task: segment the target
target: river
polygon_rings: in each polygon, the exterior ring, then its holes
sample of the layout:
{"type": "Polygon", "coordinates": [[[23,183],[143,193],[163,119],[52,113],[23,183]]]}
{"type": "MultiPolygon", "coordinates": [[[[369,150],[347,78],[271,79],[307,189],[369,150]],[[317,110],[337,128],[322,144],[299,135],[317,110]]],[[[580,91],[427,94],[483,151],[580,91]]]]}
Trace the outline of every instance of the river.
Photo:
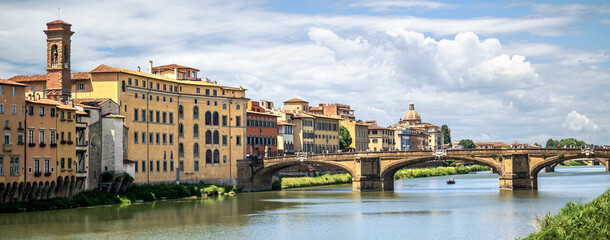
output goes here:
{"type": "Polygon", "coordinates": [[[36,238],[99,239],[360,239],[512,239],[525,236],[536,230],[530,223],[538,216],[551,212],[555,213],[569,201],[589,201],[600,195],[610,187],[610,173],[604,172],[604,166],[583,167],[557,167],[555,173],[539,173],[539,191],[499,191],[497,174],[482,173],[454,176],[458,184],[448,186],[444,181],[449,177],[437,177],[402,180],[395,182],[395,192],[351,192],[351,185],[338,185],[280,191],[249,193],[205,199],[186,199],[83,208],[65,210],[10,214],[0,214],[0,239],[36,238]]]}

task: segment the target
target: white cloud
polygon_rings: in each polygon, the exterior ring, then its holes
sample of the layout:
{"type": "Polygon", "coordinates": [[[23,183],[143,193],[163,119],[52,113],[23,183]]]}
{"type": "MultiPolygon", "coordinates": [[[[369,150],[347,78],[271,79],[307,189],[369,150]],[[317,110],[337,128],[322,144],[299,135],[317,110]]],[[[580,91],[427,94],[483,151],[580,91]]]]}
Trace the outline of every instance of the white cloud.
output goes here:
{"type": "Polygon", "coordinates": [[[599,128],[597,124],[596,124],[585,115],[582,115],[575,111],[571,111],[566,117],[564,122],[562,126],[563,128],[568,130],[577,132],[581,131],[594,132],[599,130],[599,128]]]}
{"type": "Polygon", "coordinates": [[[603,24],[610,25],[610,18],[603,18],[605,19],[600,19],[599,22],[603,24]]]}
{"type": "Polygon", "coordinates": [[[367,7],[376,12],[392,11],[398,9],[406,8],[407,9],[432,9],[449,8],[454,5],[436,1],[429,1],[419,0],[421,1],[413,0],[403,0],[401,1],[362,1],[350,4],[353,7],[367,7]]]}

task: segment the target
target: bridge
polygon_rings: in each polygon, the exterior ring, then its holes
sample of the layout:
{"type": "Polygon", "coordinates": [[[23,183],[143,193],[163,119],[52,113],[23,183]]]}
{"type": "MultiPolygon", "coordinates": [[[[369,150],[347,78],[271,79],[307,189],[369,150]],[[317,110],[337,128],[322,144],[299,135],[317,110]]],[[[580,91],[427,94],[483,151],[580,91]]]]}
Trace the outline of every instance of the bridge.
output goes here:
{"type": "Polygon", "coordinates": [[[428,151],[397,151],[321,154],[305,156],[294,156],[267,158],[263,160],[247,159],[237,161],[238,178],[236,183],[245,191],[263,191],[272,189],[272,176],[281,170],[290,166],[306,164],[319,164],[330,165],[344,170],[352,175],[352,187],[354,191],[379,190],[394,190],[394,174],[399,170],[410,165],[440,159],[450,159],[487,166],[497,172],[499,177],[499,187],[504,190],[537,189],[537,174],[543,169],[568,160],[580,159],[595,160],[605,165],[606,171],[610,171],[610,150],[604,149],[472,149],[470,150],[447,150],[442,152],[428,151]]]}

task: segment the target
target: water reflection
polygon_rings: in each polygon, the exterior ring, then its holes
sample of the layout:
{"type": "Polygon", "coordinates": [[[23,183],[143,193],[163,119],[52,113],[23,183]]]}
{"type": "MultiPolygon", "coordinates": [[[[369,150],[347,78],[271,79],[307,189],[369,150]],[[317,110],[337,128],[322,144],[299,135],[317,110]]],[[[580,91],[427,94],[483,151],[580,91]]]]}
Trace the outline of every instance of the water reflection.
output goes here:
{"type": "Polygon", "coordinates": [[[445,183],[446,177],[401,180],[395,182],[396,191],[376,192],[352,192],[350,184],[270,192],[251,193],[203,199],[184,199],[53,211],[0,215],[0,231],[6,239],[47,237],[54,238],[140,238],[195,239],[204,238],[225,239],[246,238],[250,239],[363,238],[403,238],[512,239],[518,236],[523,236],[535,230],[529,223],[537,216],[556,211],[568,201],[589,201],[598,196],[610,186],[610,176],[602,167],[556,168],[557,173],[540,173],[538,191],[499,191],[497,174],[478,174],[454,176],[459,183],[450,186],[445,183]]]}

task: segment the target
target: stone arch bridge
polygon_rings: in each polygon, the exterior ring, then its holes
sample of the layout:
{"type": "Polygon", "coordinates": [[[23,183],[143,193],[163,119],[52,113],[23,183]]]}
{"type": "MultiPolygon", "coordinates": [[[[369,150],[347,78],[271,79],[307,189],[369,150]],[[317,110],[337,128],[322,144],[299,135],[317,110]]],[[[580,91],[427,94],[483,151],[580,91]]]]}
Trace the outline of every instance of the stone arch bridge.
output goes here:
{"type": "MultiPolygon", "coordinates": [[[[353,190],[357,191],[372,190],[394,190],[394,174],[399,170],[410,165],[438,159],[432,151],[389,151],[387,152],[346,153],[310,155],[306,157],[291,156],[287,157],[268,158],[263,160],[247,159],[237,161],[238,178],[237,185],[247,191],[263,191],[272,189],[272,176],[281,170],[291,166],[303,164],[322,164],[334,166],[350,173],[352,177],[353,190]]],[[[506,190],[529,189],[537,189],[537,174],[544,168],[564,161],[576,159],[584,159],[595,160],[605,165],[606,171],[610,171],[610,150],[597,149],[593,150],[568,149],[474,149],[472,150],[447,150],[443,158],[463,161],[487,166],[499,173],[499,187],[506,190]]]]}

